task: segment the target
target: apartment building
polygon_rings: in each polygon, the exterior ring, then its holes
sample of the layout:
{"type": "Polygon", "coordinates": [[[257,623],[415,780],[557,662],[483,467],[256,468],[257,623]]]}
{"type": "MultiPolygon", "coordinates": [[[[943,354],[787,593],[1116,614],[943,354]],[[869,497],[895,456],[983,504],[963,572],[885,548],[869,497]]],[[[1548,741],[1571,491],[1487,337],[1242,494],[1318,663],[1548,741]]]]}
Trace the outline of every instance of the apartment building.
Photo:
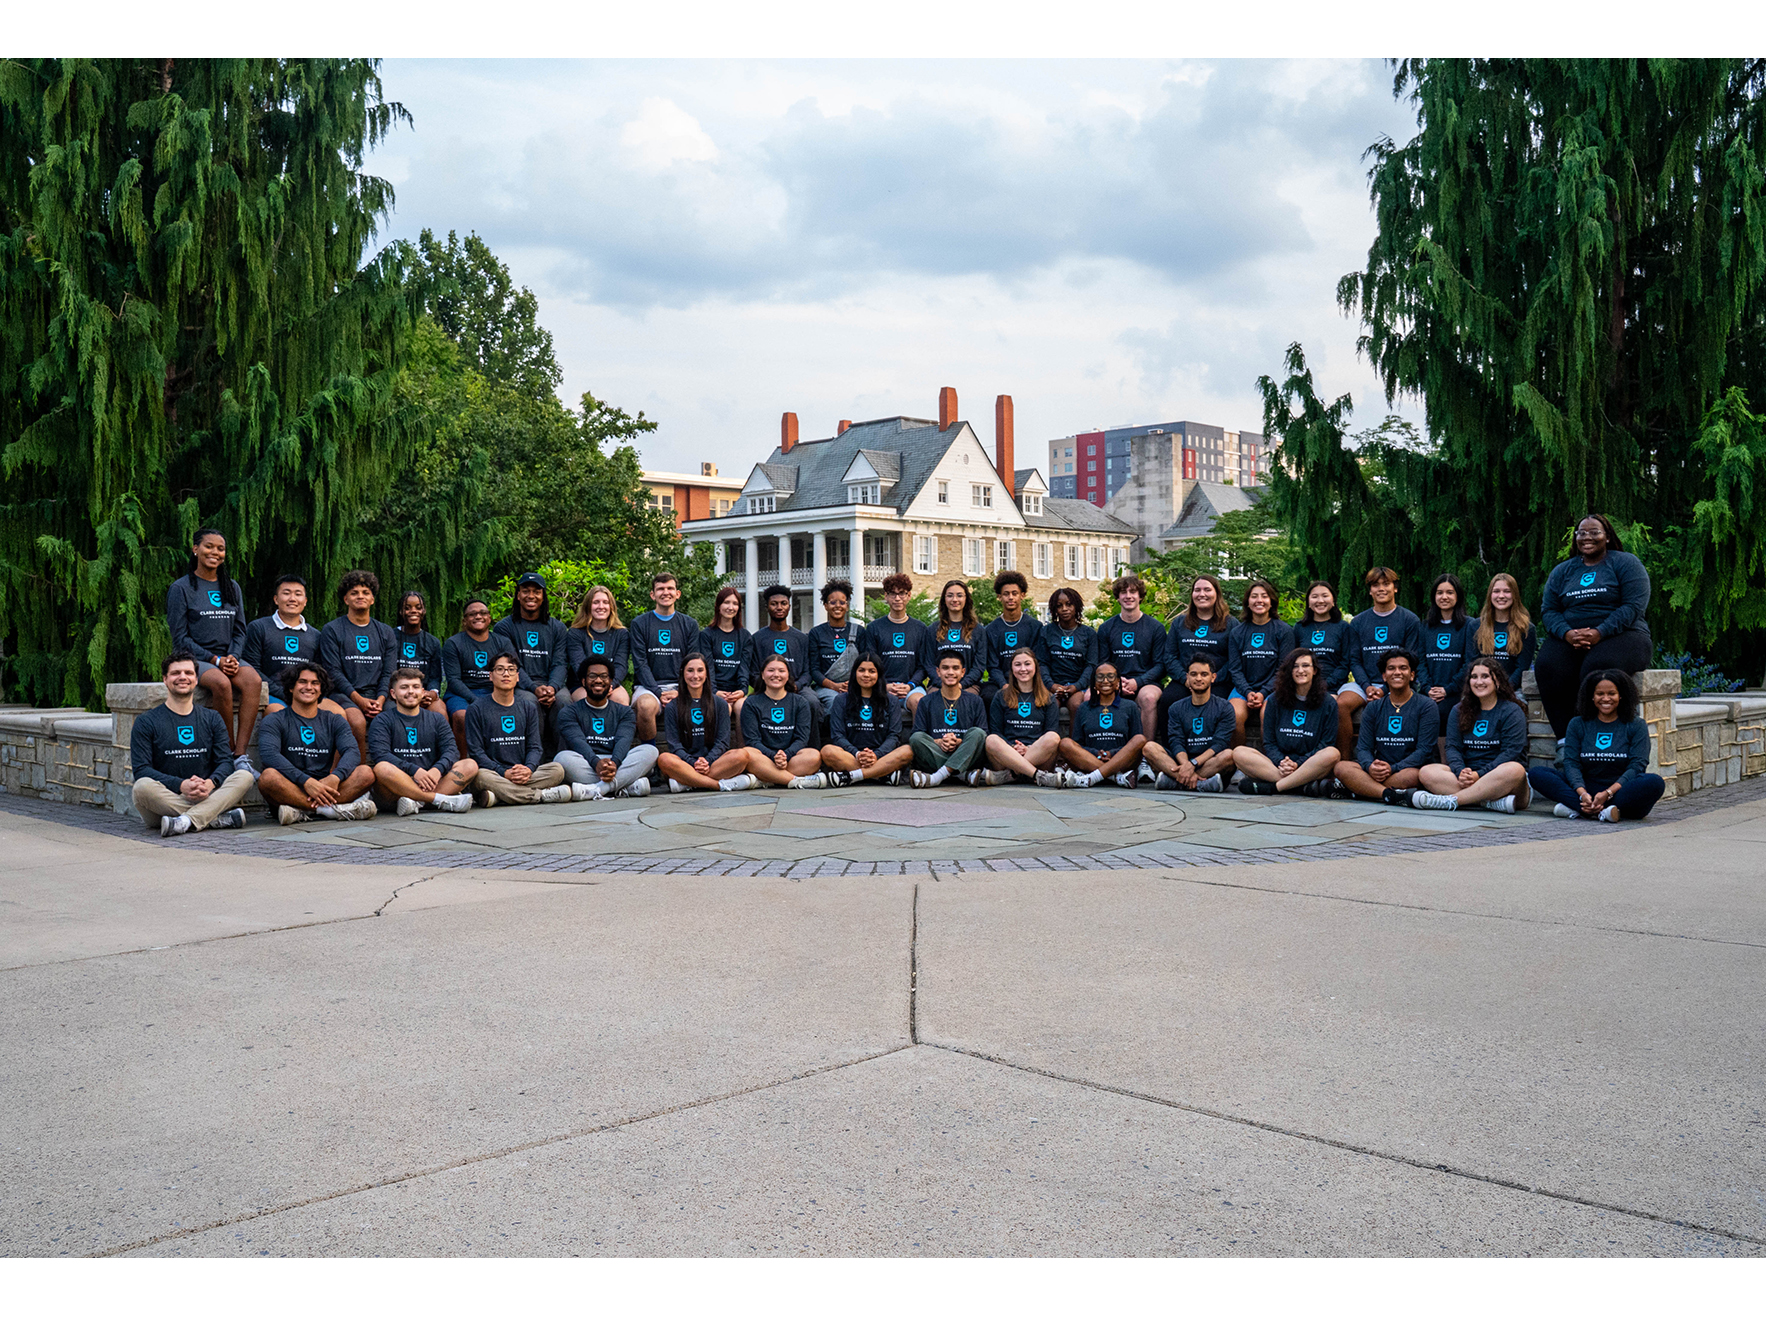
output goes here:
{"type": "Polygon", "coordinates": [[[1148,437],[1166,438],[1176,458],[1179,478],[1249,487],[1266,481],[1272,448],[1263,434],[1235,431],[1213,425],[1180,420],[1161,424],[1141,425],[1081,433],[1049,441],[1050,492],[1053,496],[1085,500],[1104,507],[1128,481],[1133,471],[1136,441],[1148,437]]]}
{"type": "Polygon", "coordinates": [[[702,462],[698,475],[648,470],[642,472],[642,480],[650,491],[646,502],[651,508],[672,512],[677,528],[686,520],[720,517],[729,514],[740,500],[741,484],[733,480],[720,479],[716,463],[702,462]]]}

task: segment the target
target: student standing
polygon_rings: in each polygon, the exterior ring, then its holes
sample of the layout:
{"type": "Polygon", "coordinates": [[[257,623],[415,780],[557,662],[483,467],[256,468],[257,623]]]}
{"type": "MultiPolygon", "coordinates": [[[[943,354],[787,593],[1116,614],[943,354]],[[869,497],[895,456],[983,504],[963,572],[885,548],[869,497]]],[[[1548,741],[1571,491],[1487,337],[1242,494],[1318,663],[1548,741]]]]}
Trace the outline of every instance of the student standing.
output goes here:
{"type": "Polygon", "coordinates": [[[1627,672],[1611,669],[1593,672],[1584,678],[1576,715],[1567,726],[1561,769],[1543,765],[1531,767],[1527,776],[1533,788],[1555,802],[1553,814],[1566,818],[1594,818],[1607,823],[1645,818],[1666,790],[1662,777],[1647,770],[1651,755],[1650,728],[1640,714],[1637,688],[1627,672]]]}
{"type": "Polygon", "coordinates": [[[544,761],[539,705],[519,697],[520,661],[511,653],[505,651],[491,661],[492,693],[470,705],[465,715],[466,747],[479,769],[472,783],[480,805],[487,808],[503,803],[519,805],[566,802],[576,798],[572,786],[566,785],[567,771],[558,761],[544,761]]]}
{"type": "Polygon", "coordinates": [[[199,682],[197,662],[187,653],[173,652],[162,667],[167,699],[136,718],[131,731],[132,804],[145,825],[157,824],[163,838],[214,827],[239,828],[245,825],[244,809],[237,807],[255,782],[250,764],[240,768],[232,754],[230,736],[219,714],[208,708],[196,709],[193,697],[199,682]]]}
{"type": "Polygon", "coordinates": [[[1430,589],[1431,604],[1422,622],[1422,675],[1418,684],[1419,690],[1437,704],[1442,740],[1447,738],[1451,720],[1460,702],[1471,657],[1469,652],[1474,632],[1465,612],[1463,587],[1457,576],[1445,573],[1437,576],[1430,589]]]}
{"type": "Polygon", "coordinates": [[[612,797],[644,798],[652,790],[648,777],[660,754],[655,745],[635,743],[636,715],[633,707],[611,702],[611,665],[603,660],[590,658],[580,679],[586,696],[563,707],[557,725],[560,747],[555,761],[570,779],[572,798],[579,801],[612,797]]]}
{"type": "Polygon", "coordinates": [[[912,594],[912,580],[907,574],[895,573],[885,578],[882,587],[888,613],[870,622],[865,631],[865,649],[883,658],[886,684],[889,694],[903,701],[910,718],[925,692],[925,684],[934,667],[930,652],[932,633],[925,623],[909,615],[906,608],[912,594]]]}
{"type": "Polygon", "coordinates": [[[196,532],[186,573],[172,582],[167,593],[167,615],[173,651],[187,653],[198,665],[200,686],[209,694],[208,704],[228,727],[235,760],[243,757],[250,769],[251,733],[257,721],[263,682],[259,671],[242,659],[246,640],[246,626],[241,588],[225,571],[226,541],[218,529],[204,528],[196,532]]]}
{"type": "Polygon", "coordinates": [[[1042,629],[1041,623],[1023,611],[1029,595],[1028,582],[1023,574],[1013,569],[997,574],[992,587],[1001,607],[1000,613],[984,627],[986,649],[989,660],[988,675],[980,687],[981,696],[991,715],[992,699],[1002,686],[1011,684],[1009,658],[1020,648],[1034,650],[1042,629]]]}
{"type": "Polygon", "coordinates": [[[811,701],[789,689],[789,668],[783,657],[769,657],[761,668],[761,686],[743,708],[744,752],[748,773],[768,785],[817,790],[827,784],[820,774],[820,751],[810,747],[813,725],[811,701]]]}
{"type": "Polygon", "coordinates": [[[954,579],[946,582],[941,593],[938,623],[933,632],[932,648],[937,655],[949,651],[957,652],[964,662],[963,687],[979,698],[981,677],[987,666],[985,635],[976,621],[970,590],[964,580],[954,579]]]}
{"type": "Polygon", "coordinates": [[[1650,579],[1638,557],[1623,551],[1617,533],[1605,515],[1591,514],[1578,523],[1574,536],[1575,555],[1555,567],[1546,581],[1542,613],[1545,633],[1534,668],[1541,701],[1560,744],[1575,711],[1580,684],[1593,671],[1608,669],[1636,672],[1649,667],[1653,646],[1645,615],[1651,594],[1650,579]]]}
{"type": "Polygon", "coordinates": [[[1044,682],[1059,703],[1065,705],[1073,715],[1085,701],[1083,695],[1090,690],[1099,656],[1096,632],[1081,620],[1085,604],[1076,590],[1065,587],[1053,591],[1048,603],[1051,622],[1031,644],[1042,669],[1044,682]]]}
{"type": "Polygon", "coordinates": [[[1413,691],[1418,658],[1406,650],[1389,650],[1378,673],[1383,681],[1378,696],[1364,707],[1355,759],[1339,759],[1334,776],[1357,797],[1408,807],[1411,794],[1420,784],[1420,768],[1434,761],[1439,721],[1435,704],[1413,691]]]}
{"type": "Polygon", "coordinates": [[[507,639],[491,632],[491,612],[482,599],[467,600],[462,611],[462,629],[448,639],[443,647],[443,668],[447,689],[445,701],[458,749],[467,747],[465,714],[474,702],[489,697],[492,691],[491,665],[498,656],[515,656],[507,639]]]}
{"type": "Polygon", "coordinates": [[[1426,764],[1420,771],[1421,789],[1411,795],[1412,808],[1449,811],[1478,806],[1509,814],[1526,808],[1530,797],[1527,770],[1527,724],[1500,663],[1490,658],[1478,658],[1468,668],[1461,701],[1453,710],[1447,728],[1445,763],[1426,764]]]}
{"type": "Polygon", "coordinates": [[[711,662],[713,690],[731,707],[731,745],[739,747],[742,741],[740,720],[743,704],[750,690],[752,677],[750,667],[752,634],[742,625],[742,592],[732,586],[724,586],[717,591],[714,601],[711,623],[702,630],[698,649],[711,662]]]}
{"type": "Polygon", "coordinates": [[[1337,703],[1321,676],[1317,657],[1304,645],[1287,654],[1277,668],[1273,689],[1263,708],[1261,751],[1244,745],[1235,751],[1235,764],[1242,774],[1240,792],[1254,794],[1298,793],[1328,799],[1334,789],[1333,772],[1340,755],[1336,747],[1337,703]]]}
{"type": "MultiPolygon", "coordinates": [[[[321,631],[306,622],[303,615],[307,602],[307,582],[299,575],[285,574],[276,579],[273,590],[274,609],[271,614],[254,620],[247,626],[243,657],[264,679],[266,706],[272,709],[287,705],[287,696],[281,689],[280,674],[286,667],[298,662],[318,662],[321,631]]],[[[344,710],[329,698],[321,702],[342,717],[344,710]]]]}
{"type": "Polygon", "coordinates": [[[472,807],[469,790],[478,770],[474,760],[460,758],[447,718],[423,704],[426,682],[424,673],[416,667],[404,666],[395,669],[391,689],[392,703],[369,724],[368,741],[375,786],[382,796],[393,801],[397,816],[411,816],[428,806],[446,812],[464,813],[472,807]]]}
{"type": "Polygon", "coordinates": [[[1168,709],[1165,741],[1148,743],[1146,759],[1158,774],[1157,789],[1219,793],[1230,783],[1237,763],[1233,743],[1237,722],[1234,704],[1213,692],[1216,676],[1211,659],[1206,654],[1192,657],[1185,678],[1189,698],[1175,700],[1168,709]]]}
{"type": "Polygon", "coordinates": [[[651,598],[655,606],[634,620],[628,630],[635,681],[632,704],[637,717],[637,737],[640,742],[653,741],[662,704],[678,688],[681,662],[689,652],[700,651],[697,644],[698,624],[691,616],[675,610],[680,594],[675,574],[660,570],[652,575],[651,598]]]}
{"type": "MultiPolygon", "coordinates": [[[[630,665],[629,633],[620,620],[616,602],[610,587],[595,584],[586,593],[565,636],[566,676],[573,679],[581,676],[585,665],[593,657],[609,662],[613,686],[610,697],[613,702],[625,705],[631,701],[626,686],[630,665]]],[[[578,686],[571,690],[572,700],[584,698],[584,691],[578,686]]]]}
{"type": "Polygon", "coordinates": [[[1215,679],[1226,674],[1231,630],[1235,624],[1223,585],[1212,574],[1200,574],[1193,580],[1185,610],[1168,623],[1166,671],[1177,683],[1163,694],[1152,730],[1154,737],[1168,728],[1170,705],[1185,698],[1189,665],[1198,656],[1209,658],[1215,679]]]}
{"type": "Polygon", "coordinates": [[[1010,683],[996,691],[989,711],[989,733],[983,750],[992,768],[1033,782],[1037,773],[1052,770],[1059,753],[1059,704],[1052,692],[1044,684],[1036,656],[1029,647],[1020,647],[1008,653],[1004,664],[1010,683]]]}
{"type": "Polygon", "coordinates": [[[1396,570],[1383,566],[1377,566],[1367,571],[1366,586],[1371,605],[1350,620],[1346,634],[1352,679],[1339,696],[1340,708],[1347,701],[1354,704],[1352,711],[1358,711],[1364,701],[1380,697],[1383,692],[1383,658],[1393,650],[1402,650],[1420,659],[1422,640],[1421,623],[1416,615],[1395,602],[1399,581],[1396,570]]]}
{"type": "Polygon", "coordinates": [[[866,781],[899,784],[903,772],[913,760],[913,750],[900,739],[903,702],[888,692],[884,679],[884,662],[875,652],[859,653],[852,665],[851,678],[844,691],[836,695],[829,718],[830,740],[821,750],[823,767],[830,786],[843,786],[866,781]]]}
{"type": "Polygon", "coordinates": [[[398,626],[395,630],[398,666],[418,669],[424,688],[419,707],[436,712],[445,718],[446,710],[441,694],[444,681],[441,657],[442,646],[438,638],[427,631],[427,602],[423,594],[416,590],[408,590],[399,597],[397,610],[398,626]]]}
{"type": "MultiPolygon", "coordinates": [[[[986,719],[978,692],[966,686],[974,654],[952,647],[941,650],[935,663],[940,683],[937,693],[926,697],[915,713],[913,733],[910,737],[914,766],[909,778],[916,788],[936,787],[952,777],[964,779],[978,763],[987,737],[986,719]]],[[[1010,774],[1002,774],[1002,780],[1010,780],[1010,774]]]]}
{"type": "Polygon", "coordinates": [[[758,676],[764,662],[774,657],[782,658],[787,663],[789,687],[801,693],[809,672],[809,649],[807,635],[789,624],[794,597],[792,590],[785,585],[773,585],[763,590],[761,596],[764,609],[768,616],[767,624],[755,633],[751,641],[750,676],[758,676]]]}
{"type": "Polygon", "coordinates": [[[820,594],[827,620],[813,627],[808,634],[809,671],[811,694],[821,705],[824,717],[830,720],[835,701],[848,687],[855,660],[863,650],[864,628],[849,618],[852,586],[848,581],[835,579],[824,585],[820,594]]]}
{"type": "Polygon", "coordinates": [[[286,826],[318,817],[351,821],[374,818],[378,810],[370,793],[375,780],[371,769],[361,764],[357,742],[345,717],[320,707],[326,675],[318,663],[295,663],[284,672],[280,682],[291,700],[287,706],[267,714],[258,731],[259,753],[264,765],[257,784],[264,801],[277,807],[278,822],[286,826]]]}
{"type": "Polygon", "coordinates": [[[1490,581],[1474,632],[1472,649],[1476,656],[1494,656],[1505,666],[1512,688],[1519,693],[1522,674],[1532,666],[1537,649],[1537,638],[1530,614],[1522,601],[1517,581],[1507,573],[1499,572],[1490,581]]]}
{"type": "Polygon", "coordinates": [[[332,620],[321,630],[320,659],[358,745],[359,761],[366,767],[367,754],[366,739],[367,723],[385,708],[391,676],[397,662],[397,641],[390,627],[372,618],[370,612],[378,597],[379,581],[373,572],[357,569],[345,574],[338,590],[346,613],[332,620]]]}
{"type": "Polygon", "coordinates": [[[1271,582],[1256,579],[1246,589],[1243,617],[1231,630],[1228,641],[1228,660],[1225,685],[1235,716],[1235,743],[1243,744],[1248,726],[1254,722],[1260,728],[1266,703],[1274,687],[1277,667],[1294,647],[1293,630],[1277,616],[1278,592],[1271,582]]]}
{"type": "MultiPolygon", "coordinates": [[[[1308,586],[1306,611],[1295,631],[1295,645],[1312,651],[1315,668],[1325,693],[1337,698],[1348,681],[1347,623],[1343,619],[1334,588],[1327,581],[1315,580],[1308,586]]],[[[1338,713],[1335,740],[1341,756],[1348,757],[1354,749],[1354,730],[1351,718],[1335,701],[1332,709],[1338,713]]]]}
{"type": "Polygon", "coordinates": [[[1121,785],[1132,787],[1147,744],[1140,726],[1138,706],[1119,697],[1119,675],[1113,661],[1098,661],[1091,678],[1092,699],[1081,704],[1072,720],[1071,735],[1060,740],[1058,747],[1059,758],[1066,766],[1053,772],[1039,771],[1035,779],[1038,786],[1076,788],[1093,787],[1112,777],[1121,785]]]}
{"type": "MultiPolygon", "coordinates": [[[[656,759],[657,772],[668,778],[671,793],[701,790],[747,789],[753,782],[742,770],[746,765],[745,755],[730,747],[730,705],[711,689],[710,668],[705,657],[695,652],[682,661],[682,683],[674,700],[663,709],[662,745],[656,759]]],[[[708,632],[701,631],[702,643],[708,632]]]]}
{"type": "Polygon", "coordinates": [[[1165,675],[1167,647],[1166,632],[1158,620],[1140,611],[1146,588],[1137,575],[1123,574],[1110,587],[1120,609],[1098,628],[1099,659],[1112,661],[1118,670],[1120,695],[1135,702],[1140,711],[1142,730],[1153,730],[1162,691],[1160,683],[1165,675]]]}
{"type": "Polygon", "coordinates": [[[509,614],[497,623],[493,630],[508,641],[521,666],[518,688],[537,702],[547,720],[555,720],[559,694],[566,689],[566,650],[564,644],[566,627],[550,613],[548,591],[543,578],[535,572],[525,572],[517,581],[509,614]]]}

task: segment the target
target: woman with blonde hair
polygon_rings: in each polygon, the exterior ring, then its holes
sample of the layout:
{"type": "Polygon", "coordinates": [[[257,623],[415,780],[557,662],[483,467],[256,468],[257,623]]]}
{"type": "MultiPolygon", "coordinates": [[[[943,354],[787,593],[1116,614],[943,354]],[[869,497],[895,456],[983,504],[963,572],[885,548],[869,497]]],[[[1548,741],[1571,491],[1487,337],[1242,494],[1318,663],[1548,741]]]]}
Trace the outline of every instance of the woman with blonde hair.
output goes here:
{"type": "Polygon", "coordinates": [[[1537,650],[1537,639],[1531,616],[1525,605],[1516,579],[1505,571],[1492,576],[1479,614],[1472,652],[1476,657],[1493,657],[1503,664],[1512,688],[1519,690],[1523,673],[1531,667],[1537,650]]]}
{"type": "MultiPolygon", "coordinates": [[[[567,674],[574,679],[579,678],[589,660],[605,661],[609,665],[613,687],[609,696],[614,703],[629,705],[630,695],[624,684],[628,676],[630,657],[629,633],[620,619],[614,594],[607,585],[596,584],[586,592],[565,637],[567,674]]],[[[574,698],[581,699],[586,694],[579,684],[571,691],[574,698]]]]}

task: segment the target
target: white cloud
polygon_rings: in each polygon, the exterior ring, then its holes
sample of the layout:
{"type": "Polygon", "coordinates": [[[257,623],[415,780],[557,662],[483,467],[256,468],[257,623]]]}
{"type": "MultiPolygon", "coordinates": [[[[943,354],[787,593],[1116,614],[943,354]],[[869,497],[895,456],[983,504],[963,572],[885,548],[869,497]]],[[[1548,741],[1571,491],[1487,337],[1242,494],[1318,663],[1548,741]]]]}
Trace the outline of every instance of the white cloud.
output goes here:
{"type": "Polygon", "coordinates": [[[678,161],[711,161],[718,156],[716,145],[694,117],[666,97],[647,97],[642,101],[639,116],[624,124],[619,140],[641,168],[654,172],[663,171],[678,161]]]}

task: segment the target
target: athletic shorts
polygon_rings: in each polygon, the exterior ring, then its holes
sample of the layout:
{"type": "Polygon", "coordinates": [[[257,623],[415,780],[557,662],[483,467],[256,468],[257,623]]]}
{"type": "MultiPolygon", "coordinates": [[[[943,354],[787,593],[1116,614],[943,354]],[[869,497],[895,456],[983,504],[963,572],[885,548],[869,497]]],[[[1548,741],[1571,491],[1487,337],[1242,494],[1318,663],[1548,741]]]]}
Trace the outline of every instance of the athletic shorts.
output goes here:
{"type": "Polygon", "coordinates": [[[220,672],[220,668],[215,664],[211,662],[197,660],[197,664],[199,680],[205,674],[210,671],[220,672]]]}
{"type": "Polygon", "coordinates": [[[489,694],[488,690],[482,693],[469,689],[464,695],[450,692],[444,696],[445,707],[449,714],[466,711],[477,699],[485,697],[489,694]]]}
{"type": "Polygon", "coordinates": [[[1356,695],[1365,701],[1368,697],[1364,688],[1357,682],[1353,680],[1348,680],[1338,689],[1338,694],[1352,694],[1356,695]]]}
{"type": "Polygon", "coordinates": [[[632,690],[632,698],[634,705],[639,697],[649,695],[658,702],[659,706],[668,702],[674,697],[678,689],[678,685],[664,687],[660,693],[656,690],[640,685],[634,684],[632,690]]]}
{"type": "Polygon", "coordinates": [[[1242,692],[1235,687],[1230,692],[1228,698],[1231,700],[1245,701],[1246,697],[1242,692]]]}

